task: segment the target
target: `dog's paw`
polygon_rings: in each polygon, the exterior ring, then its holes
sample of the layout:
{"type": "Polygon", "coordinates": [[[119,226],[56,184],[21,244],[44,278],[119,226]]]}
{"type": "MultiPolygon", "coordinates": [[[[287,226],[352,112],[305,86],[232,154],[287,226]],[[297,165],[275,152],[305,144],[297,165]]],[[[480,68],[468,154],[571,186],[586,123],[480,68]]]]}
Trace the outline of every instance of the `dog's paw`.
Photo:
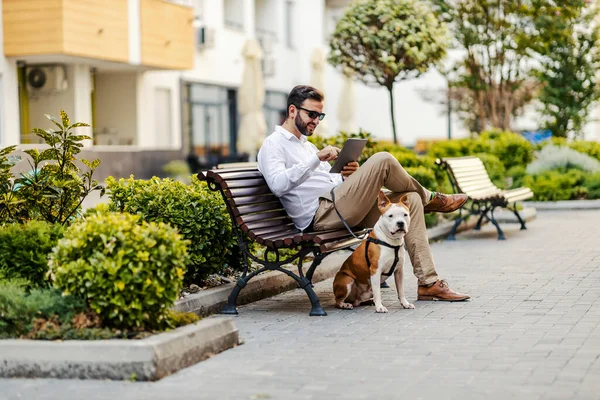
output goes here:
{"type": "Polygon", "coordinates": [[[406,298],[401,298],[403,299],[400,299],[401,306],[405,309],[415,309],[415,305],[409,302],[408,302],[406,298]]]}
{"type": "Polygon", "coordinates": [[[354,308],[352,304],[348,303],[338,303],[340,304],[336,304],[336,307],[341,309],[345,309],[352,310],[354,308]]]}
{"type": "Polygon", "coordinates": [[[380,306],[376,306],[376,312],[379,313],[388,313],[388,312],[387,308],[382,305],[380,306]]]}

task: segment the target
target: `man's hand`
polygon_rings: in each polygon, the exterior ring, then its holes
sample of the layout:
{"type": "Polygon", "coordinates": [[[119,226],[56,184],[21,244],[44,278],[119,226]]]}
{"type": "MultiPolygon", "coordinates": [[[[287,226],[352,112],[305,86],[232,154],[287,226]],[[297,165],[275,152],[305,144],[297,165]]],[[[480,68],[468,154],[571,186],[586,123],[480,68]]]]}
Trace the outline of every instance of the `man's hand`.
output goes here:
{"type": "Polygon", "coordinates": [[[345,165],[340,173],[342,175],[343,179],[346,179],[352,174],[358,170],[359,166],[358,162],[354,161],[345,165]]]}
{"type": "Polygon", "coordinates": [[[339,148],[332,146],[327,146],[317,153],[317,155],[320,161],[329,161],[337,159],[338,155],[341,150],[339,148]]]}

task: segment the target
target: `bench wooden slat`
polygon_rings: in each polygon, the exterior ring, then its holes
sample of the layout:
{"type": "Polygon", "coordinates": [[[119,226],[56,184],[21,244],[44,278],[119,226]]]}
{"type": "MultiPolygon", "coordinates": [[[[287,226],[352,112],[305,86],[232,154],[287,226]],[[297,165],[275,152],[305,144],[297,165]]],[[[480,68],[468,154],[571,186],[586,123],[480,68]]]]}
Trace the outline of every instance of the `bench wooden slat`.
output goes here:
{"type": "Polygon", "coordinates": [[[288,217],[287,213],[283,210],[276,210],[272,211],[251,214],[237,217],[236,219],[236,223],[241,224],[253,222],[258,221],[262,221],[272,219],[288,217]]]}
{"type": "Polygon", "coordinates": [[[267,186],[266,181],[262,178],[255,178],[251,179],[246,179],[222,181],[221,186],[225,189],[230,189],[243,188],[261,186],[267,186]]]}
{"type": "Polygon", "coordinates": [[[231,206],[235,208],[236,207],[249,205],[256,204],[266,203],[279,202],[279,199],[273,194],[268,195],[260,196],[254,196],[238,197],[228,198],[228,201],[231,206]]]}
{"type": "Polygon", "coordinates": [[[267,194],[272,194],[268,186],[264,186],[250,187],[246,188],[234,189],[228,189],[224,190],[227,197],[234,197],[232,198],[238,197],[253,196],[267,194]]]}
{"type": "Polygon", "coordinates": [[[280,224],[273,226],[257,229],[248,230],[249,235],[254,239],[254,237],[260,237],[267,238],[275,234],[280,234],[283,232],[290,232],[294,231],[295,234],[299,231],[295,228],[294,224],[290,222],[286,224],[280,224]]]}
{"type": "Polygon", "coordinates": [[[207,178],[211,178],[217,183],[221,183],[222,181],[229,180],[242,179],[259,178],[263,177],[259,170],[229,170],[217,171],[211,170],[206,173],[207,178]]]}
{"type": "MultiPolygon", "coordinates": [[[[344,239],[353,236],[345,229],[341,229],[336,231],[320,234],[314,236],[313,241],[317,244],[327,243],[328,242],[341,239],[344,239]]],[[[353,232],[357,235],[362,234],[362,230],[357,229],[357,230],[353,232]]]]}
{"type": "Polygon", "coordinates": [[[248,205],[244,205],[234,208],[233,207],[233,211],[234,217],[239,217],[237,216],[266,211],[279,210],[284,210],[278,198],[278,200],[248,205]]]}
{"type": "Polygon", "coordinates": [[[282,226],[282,224],[290,224],[292,220],[287,217],[286,218],[263,220],[255,222],[245,223],[241,223],[240,226],[246,231],[251,231],[249,230],[255,231],[259,229],[271,227],[276,226],[282,226]]]}

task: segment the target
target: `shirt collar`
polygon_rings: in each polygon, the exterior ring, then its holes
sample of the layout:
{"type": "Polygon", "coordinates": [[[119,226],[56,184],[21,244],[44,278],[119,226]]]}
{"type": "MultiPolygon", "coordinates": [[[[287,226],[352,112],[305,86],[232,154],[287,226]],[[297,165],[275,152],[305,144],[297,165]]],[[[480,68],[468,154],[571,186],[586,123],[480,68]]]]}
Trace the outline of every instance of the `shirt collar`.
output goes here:
{"type": "Polygon", "coordinates": [[[299,140],[295,135],[279,125],[278,124],[275,128],[277,132],[281,133],[282,134],[289,140],[293,138],[295,138],[301,142],[301,143],[305,143],[307,141],[307,137],[303,135],[300,136],[299,140]]]}

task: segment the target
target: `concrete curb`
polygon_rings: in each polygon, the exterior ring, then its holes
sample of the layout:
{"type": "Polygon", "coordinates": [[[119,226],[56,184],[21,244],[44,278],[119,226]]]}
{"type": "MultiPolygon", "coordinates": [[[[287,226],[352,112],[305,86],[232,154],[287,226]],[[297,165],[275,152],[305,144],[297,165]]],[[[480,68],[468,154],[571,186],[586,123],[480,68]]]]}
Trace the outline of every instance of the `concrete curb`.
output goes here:
{"type": "Polygon", "coordinates": [[[537,208],[537,210],[546,211],[553,210],[593,210],[600,209],[600,199],[596,199],[594,200],[573,200],[561,201],[547,202],[541,201],[527,202],[523,202],[524,206],[537,208]]]}
{"type": "Polygon", "coordinates": [[[139,340],[100,340],[94,341],[72,340],[60,342],[56,341],[29,340],[13,339],[0,341],[0,377],[10,378],[14,377],[33,378],[138,380],[156,380],[239,344],[238,330],[231,318],[216,318],[205,320],[170,331],[139,340]]]}
{"type": "MultiPolygon", "coordinates": [[[[243,305],[276,295],[299,287],[292,278],[278,271],[264,273],[250,280],[247,285],[239,294],[237,305],[243,305]]],[[[219,312],[227,302],[229,295],[236,283],[230,283],[214,288],[205,290],[188,296],[176,302],[173,308],[178,311],[185,312],[191,312],[204,316],[219,312]]],[[[340,251],[325,258],[321,265],[317,268],[313,277],[313,283],[333,278],[339,269],[344,260],[351,254],[346,251],[340,251]]],[[[430,241],[442,239],[450,232],[454,222],[448,222],[426,230],[430,241]]],[[[518,222],[513,213],[502,210],[496,214],[497,220],[502,223],[514,223],[518,222]]],[[[467,222],[463,222],[459,227],[458,232],[469,230],[475,226],[476,218],[470,218],[467,222]]],[[[534,219],[536,215],[535,209],[530,208],[522,210],[526,221],[534,219]]],[[[311,262],[307,262],[304,271],[308,268],[311,262]]],[[[297,272],[296,267],[289,270],[297,272]]]]}

